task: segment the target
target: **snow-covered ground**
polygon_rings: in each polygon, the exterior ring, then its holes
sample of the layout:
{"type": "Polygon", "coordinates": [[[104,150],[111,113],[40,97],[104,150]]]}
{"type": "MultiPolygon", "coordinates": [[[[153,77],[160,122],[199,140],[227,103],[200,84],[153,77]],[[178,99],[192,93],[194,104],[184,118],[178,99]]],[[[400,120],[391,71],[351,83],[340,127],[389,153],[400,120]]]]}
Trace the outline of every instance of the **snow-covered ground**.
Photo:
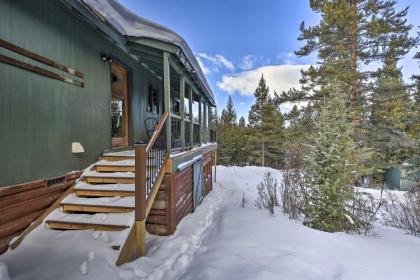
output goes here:
{"type": "MultiPolygon", "coordinates": [[[[112,237],[98,232],[54,232],[40,227],[24,241],[21,247],[0,257],[0,279],[7,279],[6,268],[12,279],[220,279],[318,279],[322,280],[339,279],[357,280],[361,279],[376,280],[396,279],[400,280],[420,280],[420,238],[407,235],[397,229],[386,227],[379,227],[372,236],[350,235],[342,233],[331,234],[314,230],[290,220],[277,210],[276,215],[270,218],[268,212],[254,208],[254,202],[257,194],[256,185],[261,181],[266,168],[254,167],[217,167],[217,183],[198,209],[183,220],[174,235],[167,237],[148,236],[148,249],[147,256],[118,268],[114,266],[116,252],[103,245],[112,241],[112,237]],[[49,254],[37,255],[44,246],[50,246],[49,254]],[[245,208],[240,207],[244,194],[246,202],[245,208]]],[[[281,181],[281,173],[272,169],[274,175],[281,181]]]]}

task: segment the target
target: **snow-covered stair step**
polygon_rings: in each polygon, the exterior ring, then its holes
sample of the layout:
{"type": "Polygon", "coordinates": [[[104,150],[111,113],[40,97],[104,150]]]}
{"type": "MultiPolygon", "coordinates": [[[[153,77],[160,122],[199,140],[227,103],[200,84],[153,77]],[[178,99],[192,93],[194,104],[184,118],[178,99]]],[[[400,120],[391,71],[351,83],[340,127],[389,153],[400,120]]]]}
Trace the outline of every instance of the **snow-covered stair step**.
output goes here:
{"type": "Polygon", "coordinates": [[[135,180],[135,174],[131,172],[111,172],[105,173],[93,171],[88,171],[83,174],[83,180],[88,183],[93,183],[100,184],[98,183],[107,184],[118,184],[116,183],[125,184],[134,184],[135,180]]]}
{"type": "Polygon", "coordinates": [[[108,231],[118,231],[126,229],[133,223],[134,217],[134,213],[119,213],[105,214],[103,213],[91,215],[87,214],[72,214],[64,213],[59,209],[55,209],[46,217],[45,222],[50,229],[69,230],[85,230],[108,231]]]}
{"type": "Polygon", "coordinates": [[[117,161],[113,161],[105,160],[101,159],[103,160],[99,160],[94,166],[94,169],[99,172],[135,172],[135,160],[133,159],[129,159],[117,161]]]}
{"type": "Polygon", "coordinates": [[[61,203],[64,212],[80,212],[103,213],[125,213],[133,211],[135,207],[135,201],[134,197],[107,197],[91,198],[79,197],[74,194],[69,194],[61,203]]]}
{"type": "MultiPolygon", "coordinates": [[[[129,159],[117,161],[112,161],[103,159],[94,164],[94,169],[99,172],[135,172],[135,160],[133,159],[129,159]]],[[[151,160],[147,162],[149,168],[150,167],[155,167],[156,165],[155,161],[152,158],[151,160]]]]}
{"type": "Polygon", "coordinates": [[[117,196],[121,197],[130,196],[134,196],[135,192],[135,184],[91,184],[84,182],[80,181],[74,188],[74,192],[77,196],[92,197],[112,197],[117,196]]]}
{"type": "Polygon", "coordinates": [[[110,152],[106,153],[102,155],[101,159],[109,161],[117,161],[134,159],[135,157],[135,151],[133,150],[127,150],[129,151],[110,152]]]}
{"type": "MultiPolygon", "coordinates": [[[[110,152],[106,153],[102,155],[101,159],[109,161],[117,161],[134,159],[135,157],[135,151],[133,150],[126,150],[128,151],[110,152]]],[[[153,153],[149,153],[149,158],[154,158],[153,153]]]]}

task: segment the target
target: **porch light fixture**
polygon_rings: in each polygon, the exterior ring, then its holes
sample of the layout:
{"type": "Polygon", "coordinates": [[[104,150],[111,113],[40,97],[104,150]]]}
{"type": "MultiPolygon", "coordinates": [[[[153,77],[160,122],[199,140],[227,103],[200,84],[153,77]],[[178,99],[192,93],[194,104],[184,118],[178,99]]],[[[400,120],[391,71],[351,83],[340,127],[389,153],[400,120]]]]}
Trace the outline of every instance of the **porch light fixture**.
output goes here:
{"type": "Polygon", "coordinates": [[[112,58],[110,56],[102,55],[101,58],[104,63],[107,64],[112,62],[112,58]]]}

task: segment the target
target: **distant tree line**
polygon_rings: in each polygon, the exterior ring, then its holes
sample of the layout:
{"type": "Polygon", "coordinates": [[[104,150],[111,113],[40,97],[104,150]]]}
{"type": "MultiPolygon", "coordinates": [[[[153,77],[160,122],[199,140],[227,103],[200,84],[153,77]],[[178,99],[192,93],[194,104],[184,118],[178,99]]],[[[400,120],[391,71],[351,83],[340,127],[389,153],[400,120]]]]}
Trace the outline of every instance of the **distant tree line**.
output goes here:
{"type": "MultiPolygon", "coordinates": [[[[345,109],[337,117],[332,111],[329,116],[331,123],[343,116],[350,127],[348,133],[355,150],[347,161],[357,168],[358,174],[353,176],[355,180],[364,175],[372,175],[379,183],[383,178],[384,171],[393,166],[408,162],[413,170],[418,167],[420,122],[420,74],[412,77],[412,83],[405,83],[398,62],[412,49],[418,46],[419,38],[410,35],[413,26],[407,23],[407,8],[397,12],[395,8],[396,1],[362,0],[319,0],[310,2],[311,9],[322,16],[319,24],[309,27],[302,22],[300,27],[301,33],[298,39],[306,43],[295,54],[302,57],[317,54],[317,64],[302,72],[299,89],[291,89],[280,94],[270,91],[263,75],[254,91],[255,101],[250,110],[247,123],[243,117],[238,119],[231,96],[217,121],[219,149],[219,163],[227,165],[258,165],[282,169],[290,156],[290,151],[298,147],[307,154],[309,147],[313,150],[322,109],[327,107],[338,96],[344,103],[345,109]],[[284,113],[280,112],[280,106],[287,102],[304,102],[304,106],[299,107],[295,105],[290,112],[284,113]],[[376,69],[370,70],[365,66],[374,62],[380,66],[376,69]]],[[[420,59],[418,53],[413,59],[420,59]]]]}
{"type": "MultiPolygon", "coordinates": [[[[310,0],[310,8],[321,17],[319,23],[313,26],[308,26],[302,22],[298,39],[305,44],[295,52],[298,57],[317,55],[316,64],[301,72],[300,86],[281,93],[270,92],[263,75],[254,91],[255,101],[250,110],[247,124],[242,116],[238,121],[231,96],[218,121],[219,164],[230,165],[253,165],[266,166],[284,170],[288,186],[282,188],[298,196],[285,201],[298,201],[293,210],[293,217],[301,217],[307,226],[326,231],[368,232],[378,208],[367,195],[358,193],[350,186],[358,186],[367,175],[371,178],[371,183],[383,184],[385,171],[394,166],[408,165],[408,174],[417,184],[418,193],[415,197],[420,204],[420,189],[418,175],[420,171],[420,75],[414,75],[410,83],[404,81],[399,63],[412,49],[419,46],[419,35],[413,37],[410,32],[414,27],[407,22],[407,8],[397,12],[395,0],[310,0]],[[299,108],[296,104],[290,112],[282,113],[279,106],[287,102],[305,104],[299,108]],[[367,66],[378,65],[377,70],[367,66]],[[292,190],[299,185],[299,191],[292,190]]],[[[412,59],[420,60],[420,52],[412,59]]],[[[291,209],[286,204],[283,209],[291,209]]]]}

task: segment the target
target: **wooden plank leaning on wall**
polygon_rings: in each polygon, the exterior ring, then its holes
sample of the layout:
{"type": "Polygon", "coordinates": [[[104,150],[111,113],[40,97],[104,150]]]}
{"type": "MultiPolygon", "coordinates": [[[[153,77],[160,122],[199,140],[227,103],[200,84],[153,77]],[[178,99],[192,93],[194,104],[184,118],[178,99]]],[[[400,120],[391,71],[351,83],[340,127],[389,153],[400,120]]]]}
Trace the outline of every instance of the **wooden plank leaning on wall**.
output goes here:
{"type": "Polygon", "coordinates": [[[11,244],[12,249],[17,247],[20,243],[25,235],[32,229],[41,223],[43,219],[42,217],[49,213],[47,209],[51,205],[72,187],[81,174],[81,172],[73,172],[62,176],[50,179],[39,180],[22,184],[0,188],[0,254],[7,250],[10,240],[16,236],[21,234],[21,236],[11,244]]]}

